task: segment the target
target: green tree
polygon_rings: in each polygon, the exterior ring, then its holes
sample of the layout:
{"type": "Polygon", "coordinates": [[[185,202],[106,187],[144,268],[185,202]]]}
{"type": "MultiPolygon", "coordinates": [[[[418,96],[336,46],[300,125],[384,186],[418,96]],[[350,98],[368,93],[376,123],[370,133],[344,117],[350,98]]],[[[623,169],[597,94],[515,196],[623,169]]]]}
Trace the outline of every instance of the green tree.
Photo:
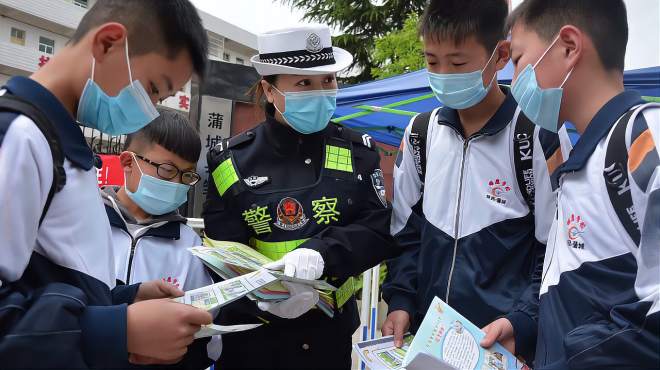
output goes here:
{"type": "Polygon", "coordinates": [[[375,65],[371,70],[372,77],[379,79],[417,70],[423,68],[425,64],[422,47],[418,34],[417,25],[420,17],[415,13],[411,13],[405,21],[403,28],[400,30],[393,31],[380,38],[376,39],[372,60],[375,65]]]}
{"type": "Polygon", "coordinates": [[[403,28],[407,14],[422,12],[427,0],[388,0],[382,1],[382,5],[375,5],[369,0],[278,0],[281,2],[305,12],[304,20],[327,24],[343,33],[333,38],[333,45],[346,49],[354,55],[353,72],[358,72],[355,76],[347,78],[344,82],[352,83],[370,80],[373,76],[372,69],[378,67],[373,60],[374,45],[377,39],[389,33],[403,28]]]}

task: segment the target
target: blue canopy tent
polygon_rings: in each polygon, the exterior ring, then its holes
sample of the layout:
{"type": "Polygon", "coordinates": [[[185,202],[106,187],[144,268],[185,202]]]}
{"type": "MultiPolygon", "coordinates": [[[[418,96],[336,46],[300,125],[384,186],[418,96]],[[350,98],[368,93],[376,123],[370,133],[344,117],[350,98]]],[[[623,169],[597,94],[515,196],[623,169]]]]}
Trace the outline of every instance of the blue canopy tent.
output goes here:
{"type": "MultiPolygon", "coordinates": [[[[333,121],[354,129],[369,133],[376,141],[389,145],[398,147],[405,128],[409,122],[411,117],[420,112],[428,111],[440,105],[433,95],[428,85],[426,69],[384,79],[350,86],[340,89],[337,99],[337,109],[334,115],[333,121]]],[[[660,67],[643,68],[624,72],[624,82],[627,89],[636,89],[650,100],[660,101],[660,67]]],[[[498,73],[498,81],[503,84],[510,84],[513,74],[513,67],[510,62],[503,70],[498,73]]]]}

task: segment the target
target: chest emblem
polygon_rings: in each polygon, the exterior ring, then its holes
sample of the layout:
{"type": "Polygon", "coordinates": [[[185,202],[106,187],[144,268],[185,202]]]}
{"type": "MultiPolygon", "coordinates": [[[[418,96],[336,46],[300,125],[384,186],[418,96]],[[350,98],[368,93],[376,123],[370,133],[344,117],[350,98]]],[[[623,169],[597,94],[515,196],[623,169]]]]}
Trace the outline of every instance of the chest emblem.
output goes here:
{"type": "Polygon", "coordinates": [[[570,218],[567,221],[567,245],[573,248],[578,249],[584,249],[585,244],[582,235],[587,226],[585,221],[581,217],[574,214],[571,214],[570,218]]]}
{"type": "Polygon", "coordinates": [[[256,176],[252,175],[254,176],[248,176],[250,177],[244,179],[245,184],[251,188],[257,188],[265,184],[270,182],[270,178],[267,176],[256,176]]]}
{"type": "Polygon", "coordinates": [[[498,178],[494,180],[490,180],[488,184],[489,186],[489,190],[487,194],[486,193],[486,198],[490,200],[499,204],[506,204],[507,200],[503,197],[512,189],[507,183],[507,182],[498,178]]]}
{"type": "Polygon", "coordinates": [[[277,207],[277,219],[275,223],[275,226],[283,230],[290,231],[297,230],[306,225],[309,219],[305,214],[302,204],[297,200],[287,196],[280,201],[277,207]]]}

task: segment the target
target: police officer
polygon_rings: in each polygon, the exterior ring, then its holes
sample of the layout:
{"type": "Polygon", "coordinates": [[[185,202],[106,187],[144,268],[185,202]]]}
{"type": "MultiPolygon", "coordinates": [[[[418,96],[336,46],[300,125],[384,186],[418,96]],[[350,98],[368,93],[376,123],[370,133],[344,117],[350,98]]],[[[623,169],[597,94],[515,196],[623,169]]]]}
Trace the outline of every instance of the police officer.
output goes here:
{"type": "Polygon", "coordinates": [[[375,144],[369,136],[329,123],[336,106],[337,82],[334,74],[352,64],[352,56],[344,50],[332,47],[329,27],[320,25],[306,25],[259,35],[259,53],[250,60],[263,78],[257,88],[258,101],[266,99],[266,120],[253,129],[224,141],[210,151],[208,161],[213,179],[209,186],[204,215],[207,235],[213,239],[234,241],[247,244],[276,261],[268,267],[283,270],[287,275],[308,279],[325,278],[338,289],[335,293],[335,308],[327,313],[317,308],[318,292],[305,285],[287,284],[291,297],[279,303],[254,302],[244,299],[224,308],[219,315],[224,324],[264,322],[259,329],[223,336],[223,352],[218,364],[223,368],[320,368],[349,369],[351,365],[351,337],[360,322],[354,297],[354,277],[383,260],[396,256],[399,251],[389,234],[390,209],[385,197],[383,177],[375,144]]]}

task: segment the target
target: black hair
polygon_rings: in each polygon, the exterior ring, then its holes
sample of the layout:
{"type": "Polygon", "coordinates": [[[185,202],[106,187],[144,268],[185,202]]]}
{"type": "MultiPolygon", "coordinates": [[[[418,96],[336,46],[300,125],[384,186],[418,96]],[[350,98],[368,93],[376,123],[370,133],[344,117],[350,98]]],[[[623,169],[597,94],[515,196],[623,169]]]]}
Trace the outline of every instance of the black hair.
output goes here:
{"type": "Polygon", "coordinates": [[[516,23],[521,22],[525,27],[535,31],[543,40],[552,41],[564,25],[573,25],[586,33],[591,39],[605,69],[623,71],[628,35],[627,11],[623,0],[526,0],[512,12],[507,22],[506,29],[511,30],[516,23]]]}
{"type": "Polygon", "coordinates": [[[184,50],[188,52],[191,58],[194,70],[202,80],[206,69],[208,50],[207,35],[197,11],[189,0],[98,0],[83,17],[71,40],[73,44],[77,43],[91,30],[105,23],[114,22],[122,24],[127,30],[131,55],[141,55],[151,52],[160,53],[169,58],[174,58],[180,51],[184,50]]]}
{"type": "MultiPolygon", "coordinates": [[[[258,109],[262,109],[269,114],[274,115],[275,109],[274,105],[266,100],[265,92],[261,84],[261,80],[258,80],[248,93],[248,95],[252,95],[257,108],[258,109]]],[[[279,75],[265,75],[267,76],[262,76],[262,80],[264,80],[273,86],[277,81],[279,75]]]]}
{"type": "Polygon", "coordinates": [[[129,150],[132,144],[135,146],[144,145],[158,144],[168,151],[191,163],[197,163],[201,152],[201,142],[198,131],[191,125],[187,118],[180,114],[170,110],[162,110],[157,118],[140,130],[134,133],[128,135],[124,144],[124,150],[129,150]]]}
{"type": "Polygon", "coordinates": [[[419,33],[423,38],[433,40],[443,40],[448,39],[452,40],[458,45],[471,36],[476,37],[477,41],[483,45],[486,50],[492,51],[500,40],[505,39],[505,24],[508,11],[508,4],[506,0],[429,0],[419,23],[419,33]]]}

